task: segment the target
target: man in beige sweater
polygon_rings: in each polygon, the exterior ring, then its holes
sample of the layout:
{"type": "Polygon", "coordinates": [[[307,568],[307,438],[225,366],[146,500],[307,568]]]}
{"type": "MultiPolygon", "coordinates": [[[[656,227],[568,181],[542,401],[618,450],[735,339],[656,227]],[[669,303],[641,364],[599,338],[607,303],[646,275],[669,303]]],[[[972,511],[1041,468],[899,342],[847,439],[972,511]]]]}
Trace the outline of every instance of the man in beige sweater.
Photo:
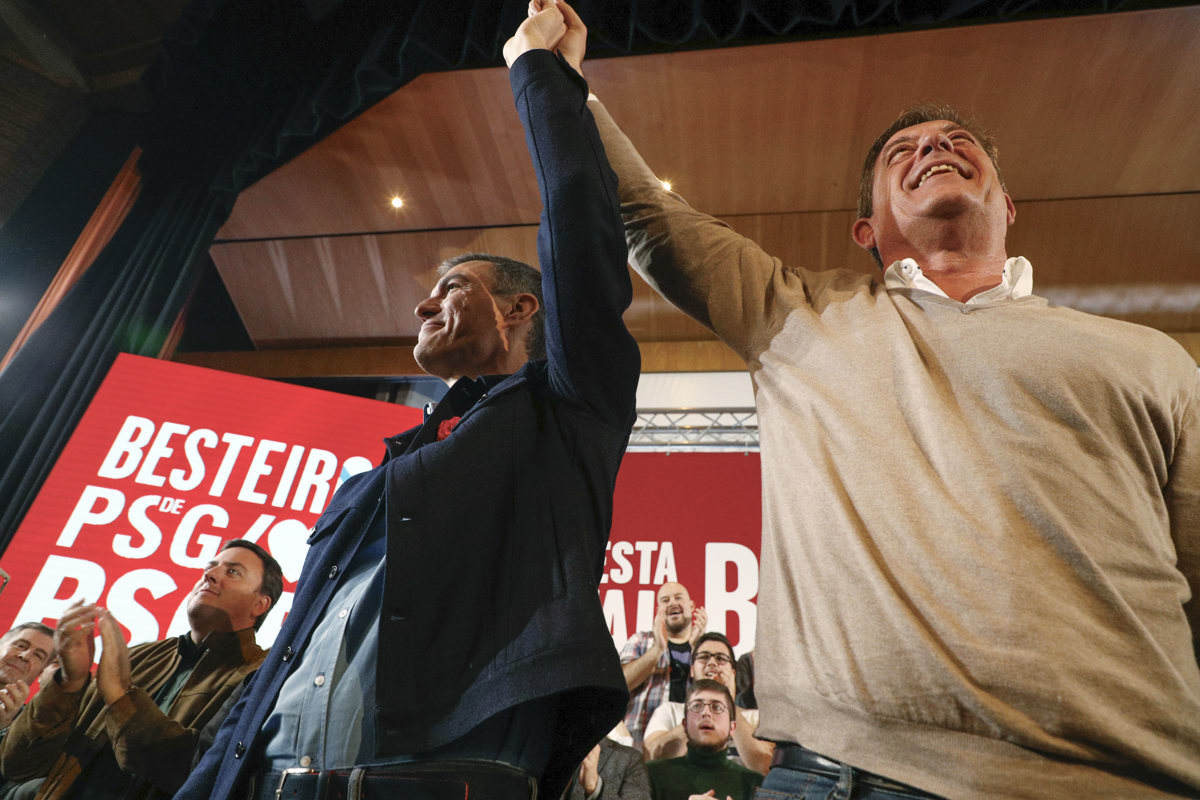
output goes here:
{"type": "Polygon", "coordinates": [[[758,735],[781,743],[764,788],[797,797],[807,780],[862,797],[1041,798],[1191,798],[1200,794],[1200,672],[1196,657],[1200,580],[1200,381],[1194,361],[1170,338],[1152,329],[1056,307],[1032,293],[1032,269],[1026,259],[1008,257],[1004,238],[1016,215],[986,135],[949,109],[918,109],[882,134],[867,159],[855,242],[878,253],[881,273],[813,272],[781,262],[663,187],[598,101],[591,101],[606,151],[618,177],[631,261],[656,290],[715,332],[745,360],[753,380],[760,422],[764,520],[756,682],[761,718],[758,735]]]}

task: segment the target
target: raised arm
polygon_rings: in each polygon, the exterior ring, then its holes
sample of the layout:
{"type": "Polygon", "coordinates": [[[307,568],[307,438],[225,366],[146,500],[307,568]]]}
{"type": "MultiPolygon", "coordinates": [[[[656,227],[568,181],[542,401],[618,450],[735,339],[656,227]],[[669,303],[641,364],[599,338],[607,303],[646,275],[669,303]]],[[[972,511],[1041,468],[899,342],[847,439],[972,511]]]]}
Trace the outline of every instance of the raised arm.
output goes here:
{"type": "Polygon", "coordinates": [[[742,762],[746,767],[765,775],[769,770],[775,747],[773,743],[756,738],[757,722],[757,715],[753,723],[743,710],[735,706],[734,711],[736,725],[733,731],[732,737],[742,762]]]}
{"type": "Polygon", "coordinates": [[[676,193],[666,190],[600,101],[592,100],[588,104],[594,115],[608,158],[619,179],[621,208],[632,267],[663,297],[713,331],[744,359],[751,360],[771,334],[773,283],[789,279],[778,260],[768,255],[754,242],[733,231],[724,223],[693,208],[676,193]]]}
{"type": "Polygon", "coordinates": [[[1191,597],[1183,607],[1189,621],[1193,639],[1193,652],[1200,663],[1200,376],[1193,395],[1182,415],[1179,433],[1176,441],[1167,484],[1164,491],[1176,553],[1178,567],[1188,582],[1191,590],[1191,597]]]}
{"type": "Polygon", "coordinates": [[[650,716],[643,734],[643,750],[646,761],[678,757],[686,754],[687,742],[686,730],[682,720],[673,724],[675,716],[672,712],[671,704],[664,702],[659,705],[650,716]]]}
{"type": "Polygon", "coordinates": [[[616,177],[609,166],[592,116],[587,107],[587,86],[581,75],[568,64],[568,54],[582,56],[582,39],[587,35],[574,12],[564,3],[552,4],[526,21],[504,50],[511,67],[510,80],[544,205],[537,240],[546,312],[546,346],[552,385],[559,394],[587,405],[604,420],[619,427],[631,424],[640,362],[637,346],[621,319],[632,299],[632,287],[628,275],[623,227],[619,213],[616,177]],[[549,50],[558,46],[560,55],[549,50]]]}

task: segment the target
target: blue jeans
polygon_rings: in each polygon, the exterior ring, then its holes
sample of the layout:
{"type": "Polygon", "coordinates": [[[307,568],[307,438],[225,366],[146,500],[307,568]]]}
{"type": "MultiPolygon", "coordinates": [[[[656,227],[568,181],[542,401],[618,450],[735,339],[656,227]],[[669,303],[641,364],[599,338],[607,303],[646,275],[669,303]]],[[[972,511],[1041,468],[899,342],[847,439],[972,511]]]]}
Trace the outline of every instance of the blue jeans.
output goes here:
{"type": "Polygon", "coordinates": [[[885,780],[843,764],[839,776],[777,766],[772,767],[762,785],[755,794],[755,800],[929,800],[937,796],[885,780]]]}

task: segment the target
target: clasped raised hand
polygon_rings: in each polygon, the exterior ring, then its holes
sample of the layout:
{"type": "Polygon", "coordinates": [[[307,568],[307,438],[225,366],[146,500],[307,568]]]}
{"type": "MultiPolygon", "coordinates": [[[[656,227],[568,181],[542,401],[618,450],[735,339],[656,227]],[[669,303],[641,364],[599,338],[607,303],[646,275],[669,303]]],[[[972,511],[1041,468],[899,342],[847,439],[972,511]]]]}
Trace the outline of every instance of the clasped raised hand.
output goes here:
{"type": "Polygon", "coordinates": [[[534,49],[542,49],[558,52],[579,73],[585,52],[587,30],[578,14],[563,0],[531,0],[528,11],[529,16],[506,43],[503,49],[505,60],[509,67],[524,53],[534,49]]]}

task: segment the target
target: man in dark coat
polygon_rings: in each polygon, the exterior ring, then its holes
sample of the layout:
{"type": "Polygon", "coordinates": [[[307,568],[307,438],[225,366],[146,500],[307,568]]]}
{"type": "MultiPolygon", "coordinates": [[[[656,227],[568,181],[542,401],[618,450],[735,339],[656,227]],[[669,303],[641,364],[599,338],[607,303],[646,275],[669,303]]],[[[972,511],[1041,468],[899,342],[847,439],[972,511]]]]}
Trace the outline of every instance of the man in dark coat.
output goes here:
{"type": "Polygon", "coordinates": [[[286,769],[283,797],[338,781],[378,794],[401,764],[481,757],[512,763],[540,781],[540,794],[556,797],[593,744],[621,718],[628,694],[598,598],[617,470],[631,430],[639,362],[637,346],[620,319],[632,296],[615,182],[586,104],[587,85],[566,59],[544,48],[562,36],[562,12],[554,6],[523,25],[510,46],[511,83],[545,206],[538,236],[540,286],[525,279],[533,271],[507,259],[475,253],[442,264],[440,281],[415,311],[423,321],[415,354],[421,367],[452,386],[422,425],[388,440],[383,464],[344,483],[315,527],[291,612],[258,675],[177,797],[186,800],[273,796],[286,769]]]}

